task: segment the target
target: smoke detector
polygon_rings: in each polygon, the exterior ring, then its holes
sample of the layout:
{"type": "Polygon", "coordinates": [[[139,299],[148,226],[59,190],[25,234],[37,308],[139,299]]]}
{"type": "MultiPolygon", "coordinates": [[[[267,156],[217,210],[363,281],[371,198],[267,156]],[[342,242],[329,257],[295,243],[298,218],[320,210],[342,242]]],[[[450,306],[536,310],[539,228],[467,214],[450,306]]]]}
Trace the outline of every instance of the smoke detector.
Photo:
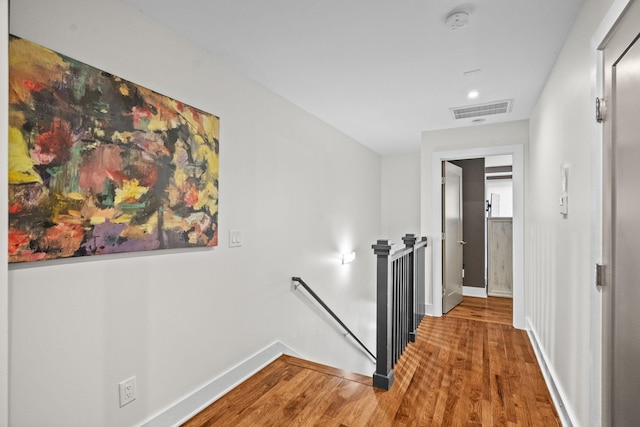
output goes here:
{"type": "Polygon", "coordinates": [[[469,13],[464,11],[454,11],[448,15],[445,19],[444,24],[452,30],[456,30],[464,27],[468,25],[469,19],[469,13]]]}

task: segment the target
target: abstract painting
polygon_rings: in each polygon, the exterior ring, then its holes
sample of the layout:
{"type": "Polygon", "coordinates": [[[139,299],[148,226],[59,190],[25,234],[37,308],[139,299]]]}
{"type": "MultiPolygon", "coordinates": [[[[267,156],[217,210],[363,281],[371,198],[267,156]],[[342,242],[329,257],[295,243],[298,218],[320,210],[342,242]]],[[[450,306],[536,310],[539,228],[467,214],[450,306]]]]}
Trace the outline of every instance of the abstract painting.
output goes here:
{"type": "Polygon", "coordinates": [[[171,248],[207,247],[217,245],[219,145],[219,118],[23,39],[11,35],[9,50],[9,131],[8,139],[9,187],[9,262],[21,262],[171,248]]]}

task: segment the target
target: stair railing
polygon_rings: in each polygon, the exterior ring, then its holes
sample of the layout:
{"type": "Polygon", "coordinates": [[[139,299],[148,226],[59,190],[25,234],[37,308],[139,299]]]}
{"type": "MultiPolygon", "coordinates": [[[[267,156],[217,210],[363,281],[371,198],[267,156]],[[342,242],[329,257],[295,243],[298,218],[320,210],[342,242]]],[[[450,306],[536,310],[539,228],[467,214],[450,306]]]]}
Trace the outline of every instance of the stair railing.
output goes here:
{"type": "Polygon", "coordinates": [[[376,371],[373,375],[373,386],[389,391],[394,381],[393,368],[409,342],[414,342],[416,338],[417,328],[424,314],[422,309],[425,293],[425,249],[428,242],[427,238],[423,237],[419,240],[412,234],[408,234],[402,239],[406,247],[391,254],[392,247],[389,240],[379,240],[372,247],[377,258],[377,293],[376,371]]]}
{"type": "Polygon", "coordinates": [[[295,286],[296,290],[300,285],[322,306],[325,310],[345,331],[347,336],[350,335],[360,346],[365,351],[376,361],[376,357],[366,346],[345,324],[309,286],[299,277],[292,277],[292,280],[297,283],[295,286]]]}

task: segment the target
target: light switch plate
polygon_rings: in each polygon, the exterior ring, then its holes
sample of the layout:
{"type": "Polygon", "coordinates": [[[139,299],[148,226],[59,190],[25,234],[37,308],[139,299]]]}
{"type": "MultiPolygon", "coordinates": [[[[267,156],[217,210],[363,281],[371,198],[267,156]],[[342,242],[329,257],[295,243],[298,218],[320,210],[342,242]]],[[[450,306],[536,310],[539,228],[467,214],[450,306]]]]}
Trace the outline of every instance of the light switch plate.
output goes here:
{"type": "Polygon", "coordinates": [[[241,247],[242,245],[242,232],[239,230],[230,230],[229,235],[229,247],[233,248],[234,247],[241,247]]]}

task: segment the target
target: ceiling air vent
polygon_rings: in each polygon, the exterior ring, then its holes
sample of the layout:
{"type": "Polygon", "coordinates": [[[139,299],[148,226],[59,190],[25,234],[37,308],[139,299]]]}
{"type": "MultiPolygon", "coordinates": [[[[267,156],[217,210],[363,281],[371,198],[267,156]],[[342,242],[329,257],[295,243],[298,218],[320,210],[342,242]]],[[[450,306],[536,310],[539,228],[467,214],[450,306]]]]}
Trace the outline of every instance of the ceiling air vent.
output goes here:
{"type": "Polygon", "coordinates": [[[513,102],[513,98],[508,100],[498,101],[489,103],[472,105],[463,107],[453,108],[450,109],[453,115],[454,119],[459,119],[472,118],[491,115],[502,114],[511,112],[513,102]]]}

